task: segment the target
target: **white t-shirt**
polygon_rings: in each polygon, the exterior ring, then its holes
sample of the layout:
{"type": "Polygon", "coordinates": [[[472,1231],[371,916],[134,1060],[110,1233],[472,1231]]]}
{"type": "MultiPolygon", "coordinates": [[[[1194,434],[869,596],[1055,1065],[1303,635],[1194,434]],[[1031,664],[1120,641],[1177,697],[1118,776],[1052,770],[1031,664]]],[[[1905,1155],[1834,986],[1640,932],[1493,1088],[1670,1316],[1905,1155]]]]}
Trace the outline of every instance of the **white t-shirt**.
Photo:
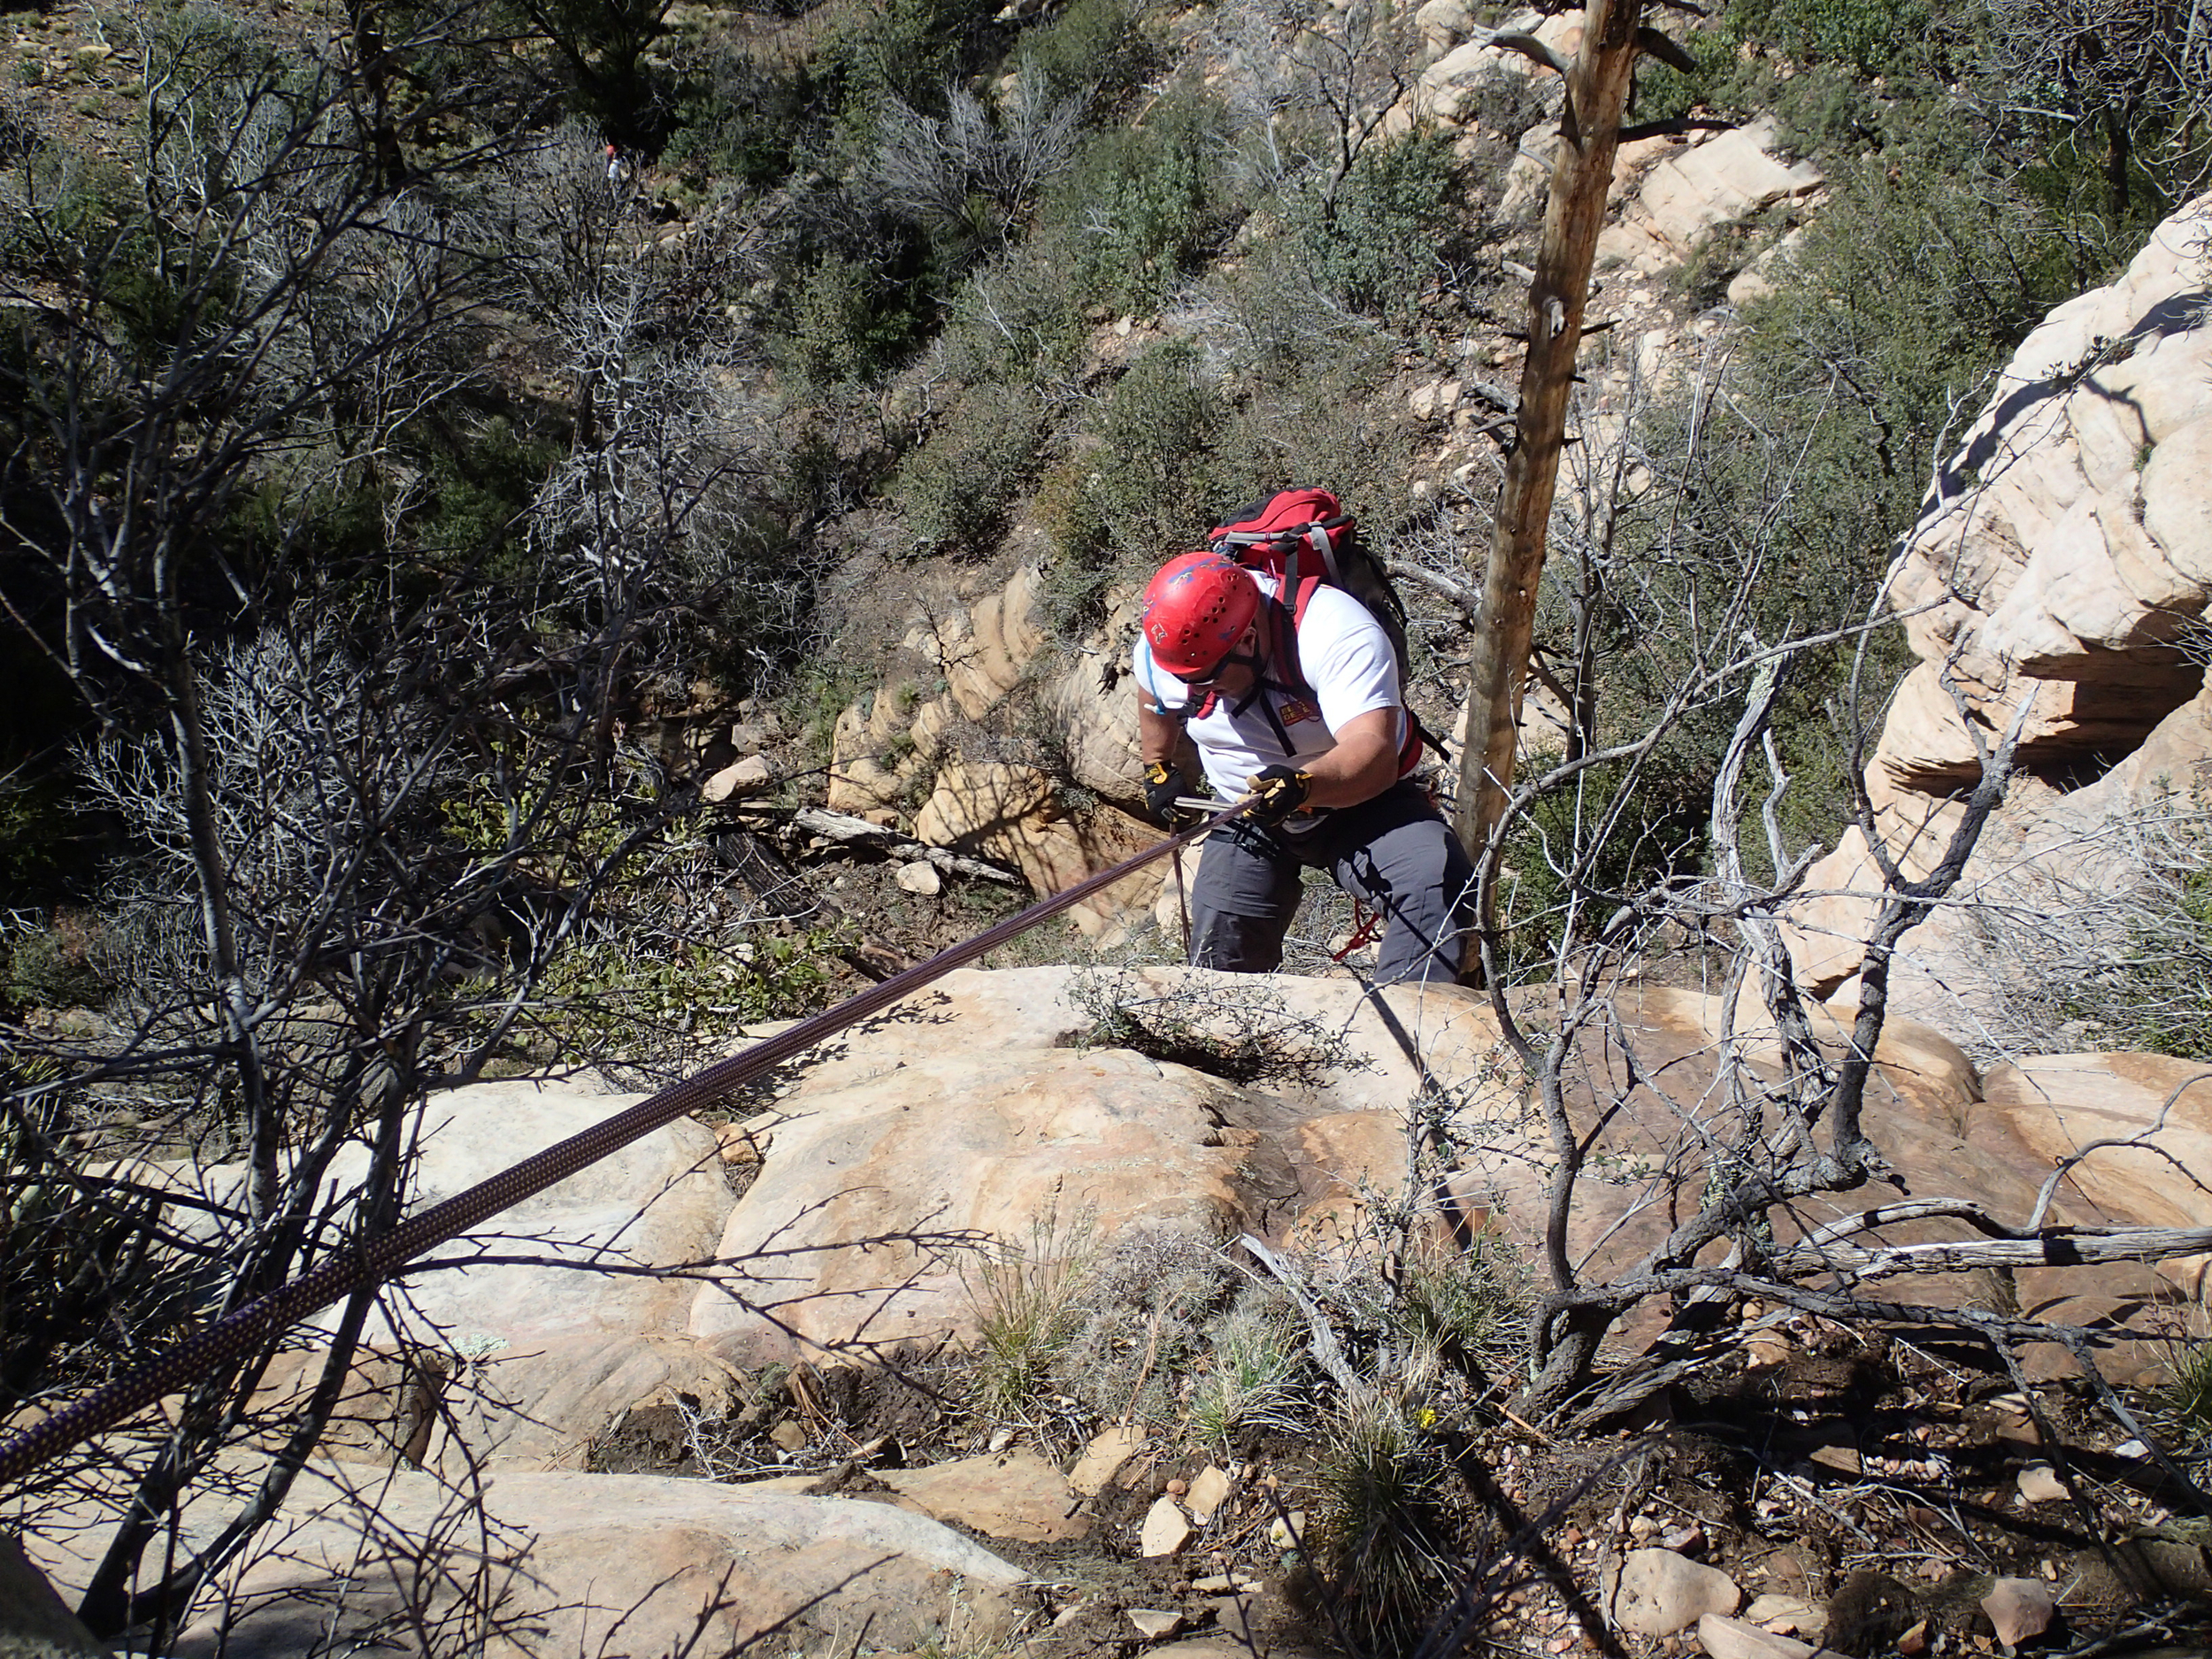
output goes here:
{"type": "MultiPolygon", "coordinates": [[[[1256,699],[1240,715],[1232,712],[1232,699],[1217,695],[1207,714],[1187,724],[1213,790],[1225,800],[1240,796],[1250,776],[1270,764],[1298,766],[1334,749],[1336,732],[1359,715],[1386,707],[1399,710],[1394,741],[1403,743],[1405,726],[1397,664],[1388,636],[1364,605],[1342,590],[1325,584],[1316,587],[1297,634],[1300,674],[1315,691],[1319,708],[1271,684],[1261,694],[1294,747],[1294,755],[1286,757],[1281,737],[1256,699]]],[[[1141,692],[1172,718],[1192,701],[1188,688],[1155,663],[1141,630],[1133,652],[1133,670],[1141,692]]],[[[1272,598],[1278,584],[1263,576],[1259,586],[1272,598]]]]}

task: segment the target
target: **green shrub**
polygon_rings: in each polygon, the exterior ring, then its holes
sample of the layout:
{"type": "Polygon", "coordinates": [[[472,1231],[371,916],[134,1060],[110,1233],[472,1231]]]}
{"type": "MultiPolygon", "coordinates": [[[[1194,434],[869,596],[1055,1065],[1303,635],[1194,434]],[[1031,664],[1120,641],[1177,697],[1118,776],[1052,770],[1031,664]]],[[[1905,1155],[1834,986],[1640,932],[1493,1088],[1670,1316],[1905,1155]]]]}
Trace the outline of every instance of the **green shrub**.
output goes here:
{"type": "Polygon", "coordinates": [[[1090,337],[1083,298],[1066,276],[1076,258],[1069,234],[1056,228],[1033,234],[970,273],[954,295],[942,341],[949,373],[970,381],[995,380],[1038,388],[1064,380],[1079,364],[1090,337]]]}
{"type": "Polygon", "coordinates": [[[1091,95],[1110,108],[1139,87],[1159,60],[1159,49],[1142,29],[1144,0],[1073,0],[1050,21],[1025,34],[1018,51],[1022,63],[1041,73],[1048,88],[1056,95],[1091,95]]]}
{"type": "Polygon", "coordinates": [[[1508,833],[1500,895],[1500,914],[1511,971],[1545,972],[1563,940],[1586,937],[1604,925],[1622,896],[1643,890],[1660,876],[1697,869],[1705,851],[1713,761],[1691,734],[1677,746],[1630,774],[1617,763],[1590,767],[1573,781],[1540,796],[1508,833]],[[1617,803],[1622,809],[1608,826],[1606,814],[1617,803]]]}
{"type": "Polygon", "coordinates": [[[834,953],[848,943],[847,929],[827,926],[786,936],[757,931],[732,950],[698,942],[645,956],[610,942],[572,946],[552,959],[540,981],[531,1021],[563,1060],[616,1060],[626,1064],[649,1064],[657,1056],[679,1064],[703,1049],[720,1049],[746,1025],[803,1017],[826,1007],[837,984],[834,953]]]}
{"type": "Polygon", "coordinates": [[[1733,0],[1727,12],[1726,33],[1736,41],[1754,41],[1778,48],[1792,58],[1804,62],[1838,61],[1851,67],[1863,80],[1919,67],[1925,62],[1934,19],[1924,0],[1733,0]]]}
{"type": "Polygon", "coordinates": [[[422,544],[458,562],[495,556],[488,572],[496,580],[511,580],[524,574],[517,560],[499,561],[496,557],[509,546],[518,519],[526,510],[558,458],[560,449],[550,441],[523,436],[505,417],[496,417],[432,443],[427,457],[432,489],[430,501],[414,526],[422,544]]]}
{"type": "Polygon", "coordinates": [[[1120,1048],[1241,1084],[1258,1082],[1312,1084],[1348,1061],[1344,1033],[1289,1011],[1280,995],[1257,981],[1229,995],[1179,977],[1157,987],[1139,972],[1084,970],[1071,979],[1067,994],[1070,1004],[1092,1022],[1072,1040],[1079,1048],[1120,1048]]]}
{"type": "Polygon", "coordinates": [[[995,0],[886,0],[883,4],[856,10],[833,29],[812,66],[811,81],[817,95],[832,113],[837,147],[848,156],[863,155],[874,145],[879,125],[895,100],[930,115],[943,113],[945,88],[983,65],[990,44],[1000,37],[993,24],[1000,7],[995,0]]]}
{"type": "Polygon", "coordinates": [[[1019,1417],[1028,1414],[1081,1325],[1076,1303],[1089,1269],[1094,1248],[1092,1222],[1087,1216],[1064,1225],[1056,1210],[1049,1208],[1033,1220],[1026,1246],[1002,1242],[977,1259],[964,1273],[977,1315],[976,1385],[979,1405],[995,1419],[1019,1417]]]}
{"type": "Polygon", "coordinates": [[[1256,1431],[1298,1434],[1310,1430],[1306,1363],[1301,1353],[1302,1335],[1280,1307],[1240,1302],[1210,1333],[1210,1362],[1194,1386],[1190,1407],[1193,1436],[1217,1452],[1234,1455],[1241,1439],[1256,1431]]]}
{"type": "Polygon", "coordinates": [[[1057,1359],[1056,1385],[1094,1421],[1132,1421],[1167,1428],[1182,1415],[1182,1381],[1205,1366],[1210,1324],[1237,1298],[1238,1274],[1224,1259],[1214,1236],[1194,1229],[1140,1225],[1126,1226],[1102,1248],[1073,1304],[1078,1326],[1057,1359]]]}
{"type": "Polygon", "coordinates": [[[1450,1462],[1415,1418],[1423,1413],[1380,1394],[1344,1402],[1319,1434],[1314,1520],[1308,1540],[1310,1553],[1338,1592],[1337,1617],[1367,1651],[1394,1652],[1410,1644],[1448,1594],[1456,1548],[1445,1495],[1450,1462]]]}
{"type": "Polygon", "coordinates": [[[731,56],[716,63],[706,90],[691,92],[678,106],[680,123],[660,156],[663,166],[703,174],[703,180],[736,180],[756,189],[774,188],[793,172],[807,123],[808,96],[806,85],[796,76],[768,73],[744,58],[731,56]]]}
{"type": "Polygon", "coordinates": [[[2007,210],[1998,184],[1954,172],[1934,175],[1869,162],[1832,180],[1833,196],[1781,270],[1776,291],[1745,309],[1738,387],[1755,420],[1789,434],[1799,453],[1784,511],[1786,543],[1794,543],[1797,579],[1838,580],[1854,595],[1885,565],[1891,540],[1913,522],[1938,441],[1964,425],[1957,405],[2059,301],[2077,292],[2089,274],[2016,203],[2007,210]]]}
{"type": "Polygon", "coordinates": [[[2157,1393],[2156,1402],[2165,1427],[2192,1462],[2202,1463],[2212,1448],[2212,1342],[2176,1341],[2172,1348],[2168,1380],[2157,1393]]]}
{"type": "Polygon", "coordinates": [[[1440,133],[1425,129],[1399,139],[1371,142],[1363,147],[1333,194],[1312,193],[1294,199],[1291,216],[1318,280],[1348,304],[1405,326],[1417,316],[1420,296],[1433,277],[1439,253],[1455,222],[1449,204],[1457,193],[1452,142],[1440,133]]]}
{"type": "Polygon", "coordinates": [[[1005,528],[1008,505],[1033,474],[1047,421],[1041,401],[1026,390],[987,384],[964,393],[944,422],[901,464],[887,488],[920,545],[930,552],[953,547],[987,551],[1005,528]]]}
{"type": "Polygon", "coordinates": [[[1093,134],[1048,192],[1040,213],[1040,227],[1059,229],[1074,257],[1067,277],[1085,300],[1124,310],[1144,310],[1157,303],[1217,241],[1225,223],[1219,183],[1218,138],[1223,116],[1217,104],[1204,93],[1179,88],[1153,106],[1141,126],[1110,129],[1093,134]]]}
{"type": "Polygon", "coordinates": [[[60,1008],[98,1005],[118,987],[121,971],[116,942],[100,918],[88,912],[62,911],[42,930],[16,934],[6,949],[6,1000],[14,1006],[60,1008]]]}
{"type": "Polygon", "coordinates": [[[1196,347],[1180,340],[1149,348],[1116,387],[1111,401],[1086,433],[1079,452],[1054,473],[1040,494],[1039,511],[1056,547],[1053,588],[1066,619],[1089,617],[1102,591],[1117,573],[1132,574],[1200,537],[1229,493],[1215,469],[1213,449],[1231,414],[1227,403],[1204,373],[1196,347]]]}
{"type": "Polygon", "coordinates": [[[911,339],[915,325],[906,292],[883,277],[880,266],[832,252],[810,264],[796,278],[784,325],[774,343],[782,364],[809,386],[824,391],[868,380],[884,369],[911,339]]]}
{"type": "Polygon", "coordinates": [[[1432,1243],[1409,1252],[1397,1279],[1396,1325],[1417,1341],[1426,1342],[1462,1365],[1471,1363],[1488,1368],[1503,1364],[1526,1343],[1525,1318],[1531,1298],[1527,1265],[1494,1239],[1477,1239],[1468,1249],[1448,1249],[1432,1243]]]}

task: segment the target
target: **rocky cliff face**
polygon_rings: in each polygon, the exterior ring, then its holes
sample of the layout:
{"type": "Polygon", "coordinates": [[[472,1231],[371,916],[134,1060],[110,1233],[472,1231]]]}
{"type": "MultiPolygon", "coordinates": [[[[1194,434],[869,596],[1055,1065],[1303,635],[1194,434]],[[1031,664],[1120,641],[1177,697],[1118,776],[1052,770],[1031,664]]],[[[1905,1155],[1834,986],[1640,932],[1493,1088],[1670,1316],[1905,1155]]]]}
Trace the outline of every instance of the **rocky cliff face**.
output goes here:
{"type": "MultiPolygon", "coordinates": [[[[2205,196],[2168,219],[2120,279],[2057,308],[2015,355],[1963,444],[1939,472],[1929,503],[1893,567],[1887,595],[1918,660],[1895,695],[1865,772],[1879,835],[1911,873],[1923,873],[1937,858],[1988,750],[2024,705],[2015,783],[1970,868],[1962,895],[1996,905],[2063,907],[2070,894],[2128,879],[2124,825],[2190,795],[2212,757],[2212,707],[2203,693],[2202,626],[2212,583],[2212,203],[2205,196]]],[[[1911,935],[1896,995],[1914,1015],[1997,1048],[2012,1036],[2005,1011],[2014,965],[1985,921],[1961,909],[1939,913],[1911,935]]],[[[1812,872],[1794,945],[1800,969],[1823,994],[1849,988],[1871,892],[1880,882],[1864,836],[1854,826],[1812,872]]]]}

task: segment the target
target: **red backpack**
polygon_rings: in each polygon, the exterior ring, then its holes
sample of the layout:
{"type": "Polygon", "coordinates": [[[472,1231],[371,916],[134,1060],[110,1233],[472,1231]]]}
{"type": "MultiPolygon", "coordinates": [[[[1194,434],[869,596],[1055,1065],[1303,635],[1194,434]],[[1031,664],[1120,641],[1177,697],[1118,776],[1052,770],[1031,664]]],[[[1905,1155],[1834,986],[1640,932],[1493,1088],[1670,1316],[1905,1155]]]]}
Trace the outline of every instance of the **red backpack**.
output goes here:
{"type": "MultiPolygon", "coordinates": [[[[1250,570],[1278,579],[1279,599],[1267,603],[1273,664],[1280,672],[1279,688],[1314,703],[1318,698],[1301,669],[1296,634],[1316,589],[1325,583],[1356,597],[1373,616],[1391,642],[1400,672],[1402,698],[1409,681],[1409,657],[1403,603],[1380,566],[1358,537],[1356,521],[1329,491],[1309,488],[1285,491],[1242,509],[1229,521],[1208,532],[1207,545],[1250,570]]],[[[1407,705],[1406,735],[1399,755],[1401,777],[1417,767],[1426,733],[1407,705]]],[[[1251,695],[1269,716],[1287,756],[1294,748],[1256,686],[1251,695]]],[[[1202,716],[1214,702],[1210,693],[1194,712],[1202,716]]]]}

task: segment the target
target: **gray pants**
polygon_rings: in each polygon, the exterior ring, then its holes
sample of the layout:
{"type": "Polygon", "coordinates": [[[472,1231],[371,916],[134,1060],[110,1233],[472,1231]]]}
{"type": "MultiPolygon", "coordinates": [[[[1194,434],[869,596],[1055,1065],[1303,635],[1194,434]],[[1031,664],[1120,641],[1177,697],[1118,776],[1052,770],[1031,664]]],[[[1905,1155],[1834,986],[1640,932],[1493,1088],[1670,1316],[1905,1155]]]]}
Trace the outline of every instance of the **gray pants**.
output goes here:
{"type": "Polygon", "coordinates": [[[1418,787],[1403,780],[1366,803],[1326,812],[1315,830],[1295,837],[1236,820],[1206,839],[1192,890],[1191,964],[1235,972],[1266,972],[1280,965],[1284,939],[1300,901],[1302,867],[1326,869],[1340,888],[1386,916],[1387,924],[1374,978],[1378,984],[1412,980],[1456,981],[1462,938],[1472,922],[1472,870],[1456,838],[1418,787]]]}

